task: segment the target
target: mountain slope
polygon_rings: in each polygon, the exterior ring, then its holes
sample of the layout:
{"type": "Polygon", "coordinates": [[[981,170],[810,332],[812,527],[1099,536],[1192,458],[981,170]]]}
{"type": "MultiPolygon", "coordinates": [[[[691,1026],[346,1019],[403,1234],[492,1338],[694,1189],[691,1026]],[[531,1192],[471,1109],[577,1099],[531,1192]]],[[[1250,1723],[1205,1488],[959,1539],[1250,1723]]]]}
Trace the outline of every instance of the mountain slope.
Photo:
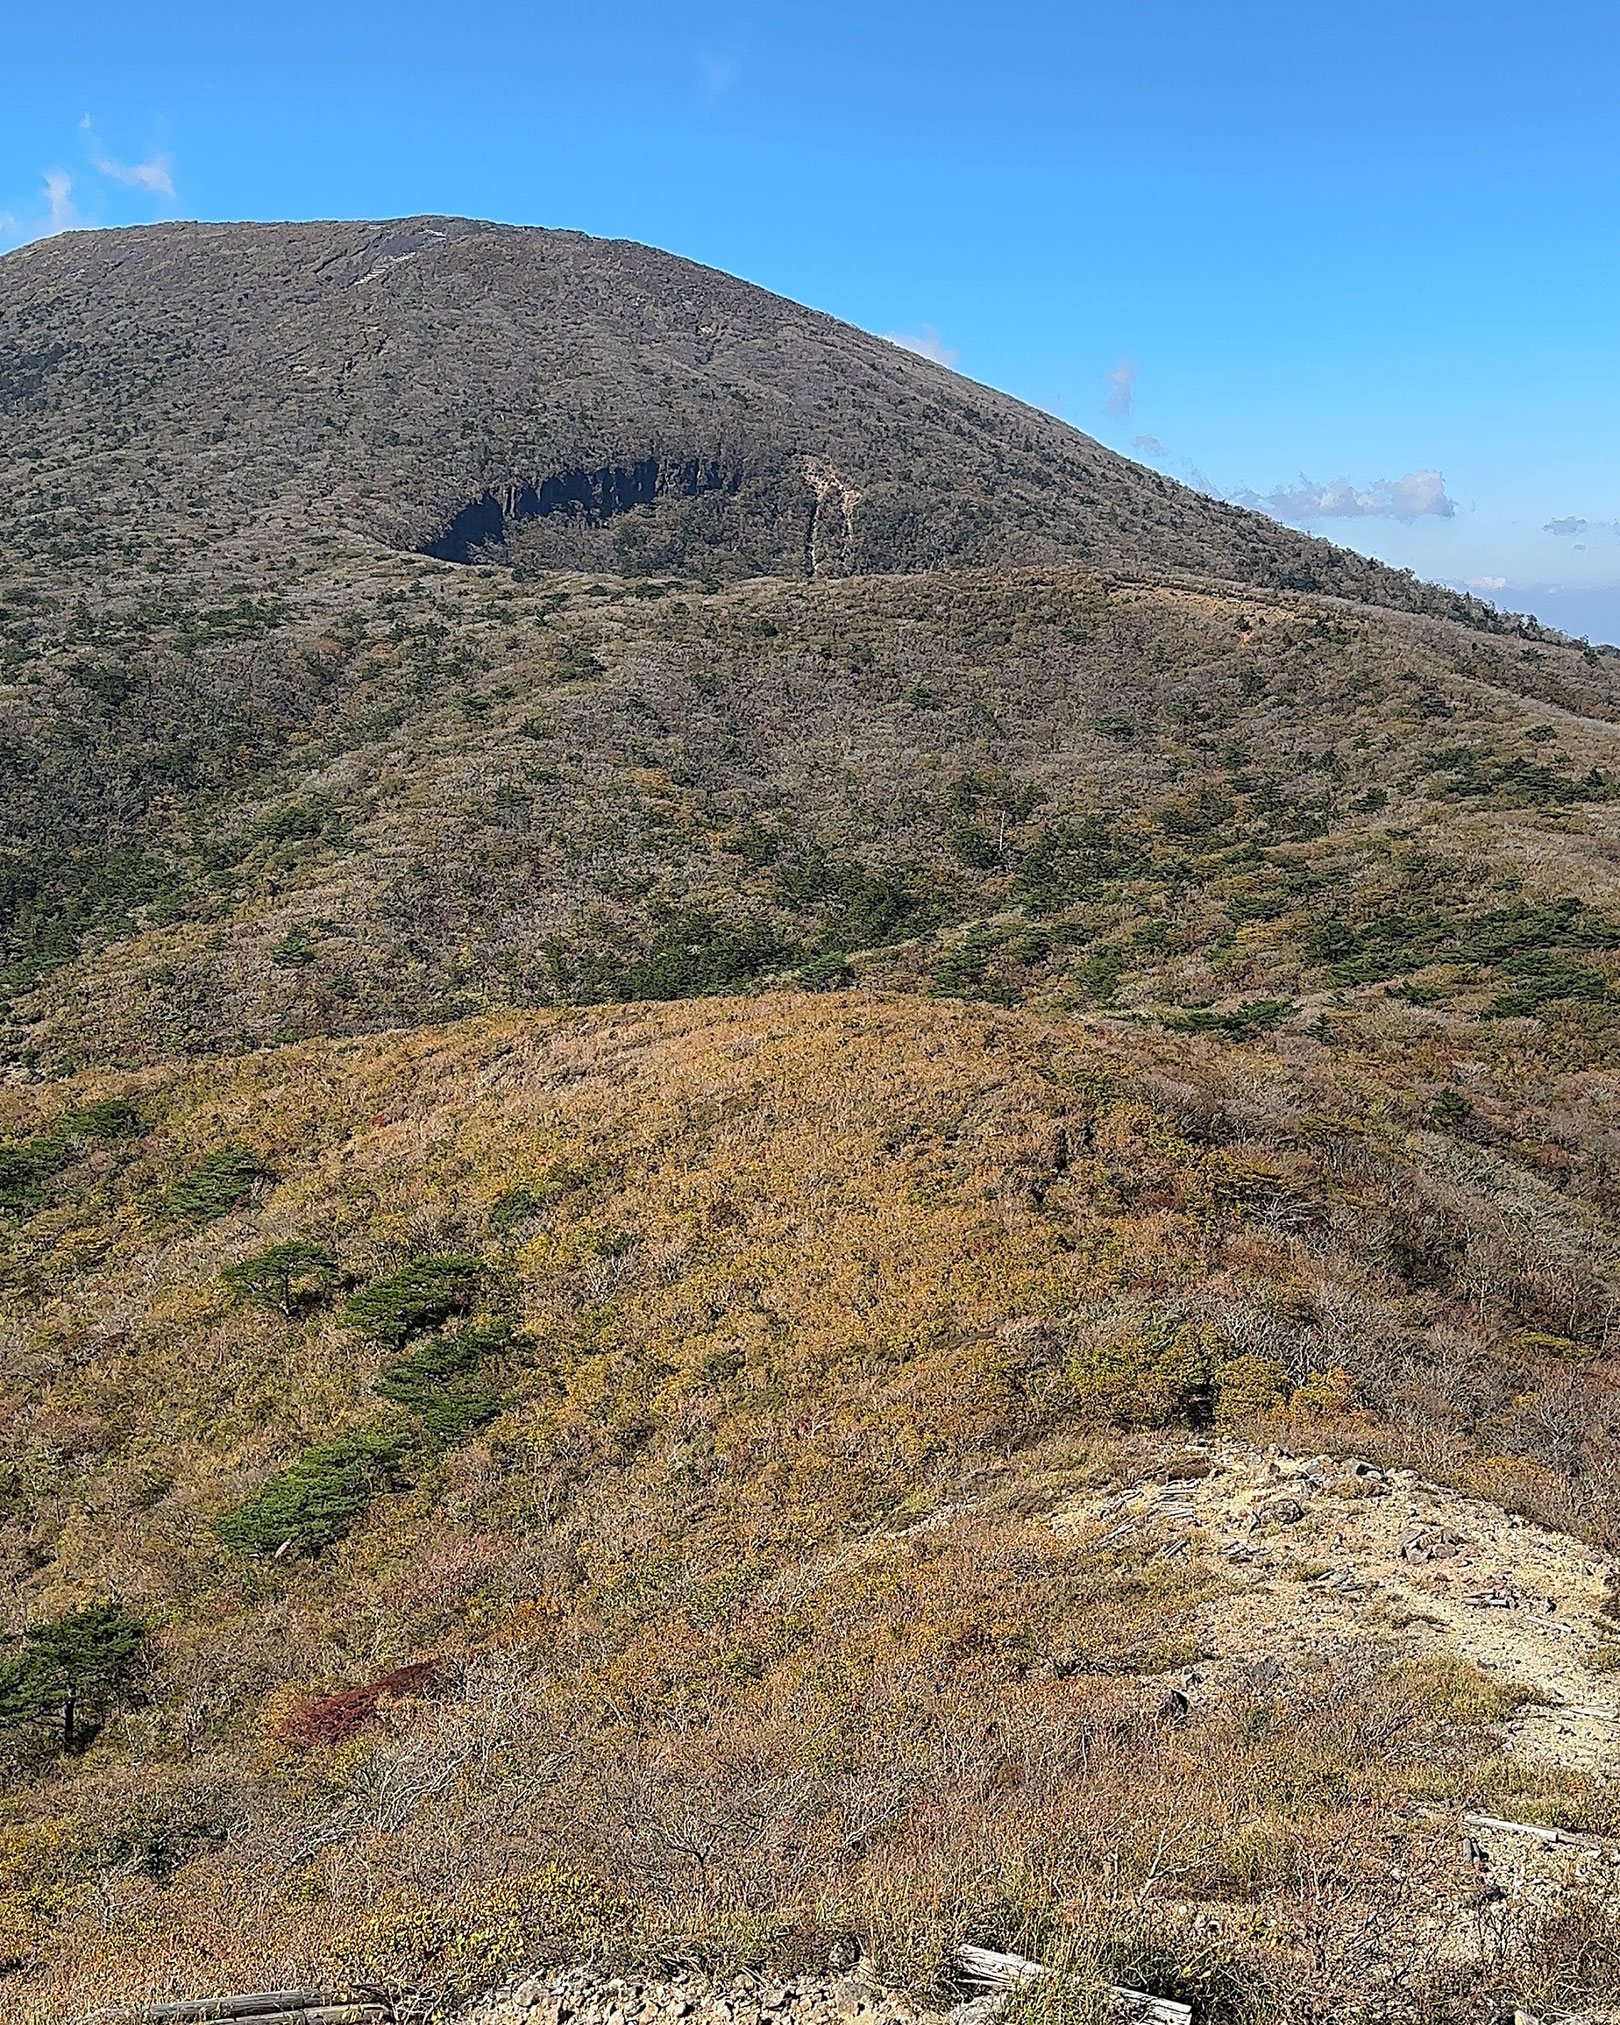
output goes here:
{"type": "Polygon", "coordinates": [[[674,1962],[795,1974],[852,1959],[945,2003],[956,1942],[1008,1947],[1197,2004],[1198,2025],[1337,2025],[1591,2010],[1620,1986],[1617,1787],[1620,1500],[1620,718],[1614,662],[1170,486],[1056,424],[823,318],[645,249],[433,219],[392,226],[186,227],[72,236],[0,262],[0,447],[15,509],[0,600],[0,2012],[52,2025],[120,2000],[377,1980],[420,2022],[523,1964],[674,1962]],[[1461,1839],[1474,1809],[1578,1833],[1526,1864],[1521,1835],[1461,1839]]]}
{"type": "Polygon", "coordinates": [[[680,997],[791,979],[1126,1005],[1161,1016],[1242,993],[1320,991],[1325,974],[1304,952],[1312,922],[1428,843],[1528,869],[1536,905],[1578,898],[1620,914],[1611,843],[1620,761],[1608,660],[1308,596],[1104,578],[1072,569],[737,584],[708,594],[684,585],[411,564],[350,540],[341,553],[260,579],[261,596],[225,602],[176,574],[163,600],[15,604],[18,657],[0,785],[14,848],[1,858],[13,1060],[49,1070],[402,1024],[500,1005],[680,997]]]}
{"type": "Polygon", "coordinates": [[[512,552],[589,569],[803,575],[1059,560],[1185,571],[1496,622],[1484,607],[1197,493],[1128,461],[1054,419],[866,334],[710,269],[632,243],[448,218],[374,224],[177,225],[61,235],[0,260],[0,471],[22,548],[64,559],[242,537],[294,537],[306,519],[459,561],[509,537],[512,552]]]}
{"type": "MultiPolygon", "coordinates": [[[[86,1697],[74,1750],[42,1724],[0,1723],[0,1998],[29,2025],[170,1992],[363,1983],[460,1994],[531,1961],[670,1958],[810,1970],[855,1940],[889,1977],[941,1993],[955,1942],[1056,1950],[1196,2004],[1201,2025],[1313,2025],[1362,2017],[1369,1988],[1395,1991],[1385,2015],[1464,2025],[1487,1995],[1580,1998],[1620,1964],[1608,1865],[1567,1917],[1534,1879],[1480,1923],[1480,1878],[1459,1849],[1465,1808],[1620,1837],[1620,1800],[1548,1715],[1511,1746],[1502,1726],[1535,1692],[1606,1700],[1615,1602],[1591,1550],[1536,1538],[1420,1483],[1322,1461],[1287,1475],[1237,1443],[1410,1463],[1615,1546],[1613,1496],[1564,1474],[1614,1416],[1610,1361],[1572,1343],[1499,1339],[1499,1309],[1547,1325],[1588,1295],[1602,1242],[1548,1185],[1496,1223],[1485,1151],[1406,1117],[1400,1058],[1356,1060],[1333,1031],[1251,1043],[1105,1034],[985,1006],[806,995],[515,1016],[3,1095],[7,1143],[57,1148],[22,1216],[0,1228],[9,1301],[0,1579],[31,1626],[112,1592],[147,1627],[138,1674],[86,1697]],[[1499,1678],[1477,1666],[1508,1642],[1463,1586],[1500,1585],[1548,1622],[1499,1678]],[[307,1267],[284,1297],[251,1264],[301,1244],[307,1267]],[[1395,1559],[1415,1514],[1442,1552],[1395,1559]],[[1374,1587],[1376,1532],[1402,1586],[1374,1587]]],[[[1474,1082],[1482,1131],[1516,1095],[1508,1061],[1474,1082]]]]}

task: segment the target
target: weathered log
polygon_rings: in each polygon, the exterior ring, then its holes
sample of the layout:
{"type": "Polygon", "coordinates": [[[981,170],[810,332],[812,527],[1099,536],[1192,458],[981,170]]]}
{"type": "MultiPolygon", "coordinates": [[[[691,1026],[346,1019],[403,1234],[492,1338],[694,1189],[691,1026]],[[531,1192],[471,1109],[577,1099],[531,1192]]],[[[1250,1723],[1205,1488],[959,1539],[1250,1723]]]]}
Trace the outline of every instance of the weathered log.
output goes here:
{"type": "Polygon", "coordinates": [[[957,1962],[969,1979],[993,1988],[1011,1988],[1049,1973],[1046,1966],[1028,1959],[963,1944],[956,1951],[957,1962]]]}
{"type": "Polygon", "coordinates": [[[1134,2025],[1192,2025],[1193,2013],[1191,2005],[1174,2000],[1160,1998],[1123,1987],[1111,1986],[1108,1994],[1134,2025]]]}
{"type": "Polygon", "coordinates": [[[116,2012],[115,2018],[139,2025],[209,2025],[209,2021],[240,2020],[283,2014],[290,2011],[327,2006],[349,2000],[340,1992],[307,1987],[301,1988],[167,2002],[116,2012]]]}
{"type": "MultiPolygon", "coordinates": [[[[1010,1990],[1054,1972],[1048,1966],[1029,1959],[965,1945],[956,1949],[957,1962],[969,1979],[993,1989],[1010,1990]]],[[[1122,1987],[1110,1987],[1109,1994],[1117,2006],[1137,2025],[1192,2025],[1193,2013],[1190,2005],[1122,1987]]]]}
{"type": "Polygon", "coordinates": [[[325,2005],[288,2012],[262,2013],[256,2016],[234,2021],[234,2025],[387,2025],[392,2015],[390,2009],[382,2004],[368,2002],[325,2005]]]}
{"type": "Polygon", "coordinates": [[[391,2008],[379,2003],[363,2002],[320,2006],[299,2011],[262,2015],[258,2021],[247,2021],[247,2025],[388,2025],[392,2015],[391,2008]]]}
{"type": "Polygon", "coordinates": [[[348,1997],[336,1992],[306,1988],[169,2002],[112,2013],[107,2025],[228,2025],[290,2025],[386,2025],[390,2008],[373,1996],[348,1997]]]}

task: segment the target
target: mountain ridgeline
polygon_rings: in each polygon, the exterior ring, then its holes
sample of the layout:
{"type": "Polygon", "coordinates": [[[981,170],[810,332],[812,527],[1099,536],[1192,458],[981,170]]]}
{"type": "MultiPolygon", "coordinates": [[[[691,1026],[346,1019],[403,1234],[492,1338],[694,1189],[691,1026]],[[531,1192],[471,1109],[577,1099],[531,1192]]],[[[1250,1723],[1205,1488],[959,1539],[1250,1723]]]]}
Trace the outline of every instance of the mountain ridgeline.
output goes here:
{"type": "Polygon", "coordinates": [[[458,563],[485,555],[625,573],[835,575],[985,564],[1066,562],[1187,573],[1496,623],[1487,608],[1173,483],[1043,414],[884,341],[713,270],[631,243],[439,217],[380,224],[179,225],[65,234],[0,261],[0,460],[17,544],[67,560],[148,530],[190,547],[255,528],[273,533],[311,521],[458,563]]]}

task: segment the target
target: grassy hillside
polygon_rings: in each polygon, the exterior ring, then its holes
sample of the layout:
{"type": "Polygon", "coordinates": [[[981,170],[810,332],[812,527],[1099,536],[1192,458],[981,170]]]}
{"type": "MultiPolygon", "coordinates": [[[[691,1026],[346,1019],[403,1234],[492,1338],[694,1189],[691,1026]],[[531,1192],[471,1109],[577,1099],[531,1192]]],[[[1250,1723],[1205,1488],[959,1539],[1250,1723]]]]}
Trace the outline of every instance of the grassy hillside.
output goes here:
{"type": "Polygon", "coordinates": [[[1105,1524],[1054,1524],[1083,1494],[1184,1469],[1199,1430],[1402,1461],[1612,1544],[1608,1240],[1593,1137],[1561,1193],[1528,1150],[1536,1099],[1574,1117],[1597,1083],[1526,1085],[1518,1054],[1471,1066],[1469,1119],[1414,1108],[1404,1076],[1441,1061],[1417,1011],[1393,1011],[1352,1055],[1335,1032],[1168,1036],[918,998],[778,994],[747,1002],[519,1015],[59,1084],[7,1097],[6,1574],[15,1622],[47,1626],[112,1595],[146,1630],[133,1666],[85,1695],[65,1754],[53,1704],[11,1724],[0,1946],[12,2013],[41,2020],[142,1991],[371,1976],[466,1988],[539,1951],[811,1960],[853,1930],[887,1973],[928,1986],[954,1938],[1055,1948],[1202,1999],[1206,2018],[1338,2016],[1381,1978],[1426,2017],[1460,2016],[1483,1988],[1564,1992],[1604,1969],[1532,1909],[1476,1932],[1453,1824],[1460,1801],[1620,1832],[1603,1783],[1503,1755],[1497,1727],[1514,1694],[1375,1616],[1329,1663],[1179,1711],[1167,1687],[1221,1641],[1219,1603],[1240,1576],[1210,1541],[1179,1555],[1105,1524]]]}
{"type": "MultiPolygon", "coordinates": [[[[1620,915],[1607,853],[1620,781],[1612,661],[1593,653],[1304,599],[1050,571],[728,589],[394,565],[357,546],[346,560],[288,561],[252,594],[215,577],[89,602],[44,599],[27,573],[6,594],[13,685],[4,797],[13,844],[0,878],[15,1062],[45,1072],[453,1016],[498,1006],[680,998],[777,982],[870,985],[1182,1013],[1401,977],[1439,962],[1491,985],[1502,963],[1586,947],[1547,921],[1502,945],[1439,931],[1459,908],[1481,920],[1578,898],[1620,915]],[[1382,890],[1429,918],[1432,931],[1325,959],[1322,922],[1364,915],[1382,890]]],[[[1534,987],[1539,1002],[1580,997],[1583,972],[1564,963],[1534,987]]]]}

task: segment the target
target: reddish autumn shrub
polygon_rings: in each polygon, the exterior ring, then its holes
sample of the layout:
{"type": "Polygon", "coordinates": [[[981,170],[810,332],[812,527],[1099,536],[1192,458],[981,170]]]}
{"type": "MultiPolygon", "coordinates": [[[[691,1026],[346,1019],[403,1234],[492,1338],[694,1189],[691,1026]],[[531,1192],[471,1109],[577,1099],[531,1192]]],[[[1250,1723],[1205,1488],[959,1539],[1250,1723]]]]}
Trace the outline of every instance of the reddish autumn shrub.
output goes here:
{"type": "Polygon", "coordinates": [[[425,1695],[442,1679],[441,1662],[425,1660],[410,1663],[368,1683],[357,1685],[302,1702],[289,1712],[279,1727],[282,1739],[307,1748],[344,1742],[374,1720],[382,1701],[425,1695]]]}

